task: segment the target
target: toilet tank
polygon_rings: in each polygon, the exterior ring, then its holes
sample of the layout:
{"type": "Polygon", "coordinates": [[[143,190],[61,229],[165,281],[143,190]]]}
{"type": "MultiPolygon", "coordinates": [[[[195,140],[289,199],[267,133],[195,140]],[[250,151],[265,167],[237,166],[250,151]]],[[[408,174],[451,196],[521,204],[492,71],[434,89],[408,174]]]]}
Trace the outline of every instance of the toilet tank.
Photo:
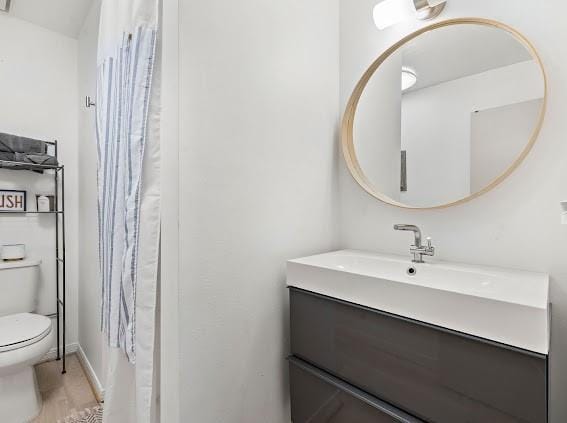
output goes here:
{"type": "Polygon", "coordinates": [[[36,311],[39,283],[39,267],[42,261],[31,259],[25,259],[25,260],[5,262],[0,260],[0,316],[17,313],[32,312],[36,311]]]}

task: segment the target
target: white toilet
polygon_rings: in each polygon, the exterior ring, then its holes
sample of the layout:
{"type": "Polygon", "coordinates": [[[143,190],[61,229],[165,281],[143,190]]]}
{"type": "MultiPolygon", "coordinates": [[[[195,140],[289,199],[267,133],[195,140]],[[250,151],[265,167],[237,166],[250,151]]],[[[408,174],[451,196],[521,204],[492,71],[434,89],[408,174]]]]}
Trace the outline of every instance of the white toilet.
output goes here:
{"type": "Polygon", "coordinates": [[[27,422],[37,416],[41,410],[41,397],[39,393],[33,365],[40,361],[53,345],[53,337],[51,321],[48,317],[32,313],[36,310],[39,279],[39,269],[40,261],[27,259],[15,262],[0,262],[0,414],[2,422],[11,423],[22,423],[27,422]]]}

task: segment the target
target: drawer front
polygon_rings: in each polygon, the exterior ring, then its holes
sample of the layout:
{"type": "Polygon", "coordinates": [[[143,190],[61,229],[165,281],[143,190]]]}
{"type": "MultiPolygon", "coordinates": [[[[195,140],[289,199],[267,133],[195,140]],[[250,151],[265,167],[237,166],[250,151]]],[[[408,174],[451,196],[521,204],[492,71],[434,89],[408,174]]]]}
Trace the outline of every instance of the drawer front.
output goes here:
{"type": "Polygon", "coordinates": [[[290,379],[292,423],[299,423],[420,423],[418,419],[408,415],[340,380],[296,358],[290,358],[290,379]]]}
{"type": "Polygon", "coordinates": [[[526,353],[423,324],[292,288],[290,292],[291,342],[292,354],[377,397],[424,420],[441,423],[470,422],[522,422],[543,423],[547,421],[547,361],[545,356],[526,353]]]}

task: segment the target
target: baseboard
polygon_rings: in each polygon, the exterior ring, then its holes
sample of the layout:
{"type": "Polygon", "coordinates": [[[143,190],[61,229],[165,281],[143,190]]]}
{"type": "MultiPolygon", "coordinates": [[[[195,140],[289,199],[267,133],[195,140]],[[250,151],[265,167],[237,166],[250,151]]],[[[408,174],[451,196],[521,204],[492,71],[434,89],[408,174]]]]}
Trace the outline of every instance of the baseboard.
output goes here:
{"type": "MultiPolygon", "coordinates": [[[[57,349],[58,348],[54,347],[46,353],[42,359],[41,358],[40,363],[51,361],[55,360],[57,357],[57,349]]],[[[77,352],[79,348],[79,344],[77,343],[71,343],[66,345],[66,355],[72,354],[77,352]]]]}
{"type": "Polygon", "coordinates": [[[78,346],[77,355],[89,382],[98,402],[104,402],[104,389],[92,367],[86,355],[80,345],[76,345],[78,346]]]}

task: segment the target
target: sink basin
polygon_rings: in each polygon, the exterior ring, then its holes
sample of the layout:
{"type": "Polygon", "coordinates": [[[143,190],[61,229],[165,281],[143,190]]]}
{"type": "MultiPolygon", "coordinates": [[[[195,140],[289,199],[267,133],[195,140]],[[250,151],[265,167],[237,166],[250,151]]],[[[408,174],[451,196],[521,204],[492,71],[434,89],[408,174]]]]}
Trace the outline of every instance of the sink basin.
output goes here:
{"type": "Polygon", "coordinates": [[[420,264],[412,263],[410,259],[400,256],[370,253],[352,250],[343,250],[287,261],[287,285],[294,287],[453,330],[542,354],[549,354],[549,275],[541,273],[436,261],[420,264]]]}

